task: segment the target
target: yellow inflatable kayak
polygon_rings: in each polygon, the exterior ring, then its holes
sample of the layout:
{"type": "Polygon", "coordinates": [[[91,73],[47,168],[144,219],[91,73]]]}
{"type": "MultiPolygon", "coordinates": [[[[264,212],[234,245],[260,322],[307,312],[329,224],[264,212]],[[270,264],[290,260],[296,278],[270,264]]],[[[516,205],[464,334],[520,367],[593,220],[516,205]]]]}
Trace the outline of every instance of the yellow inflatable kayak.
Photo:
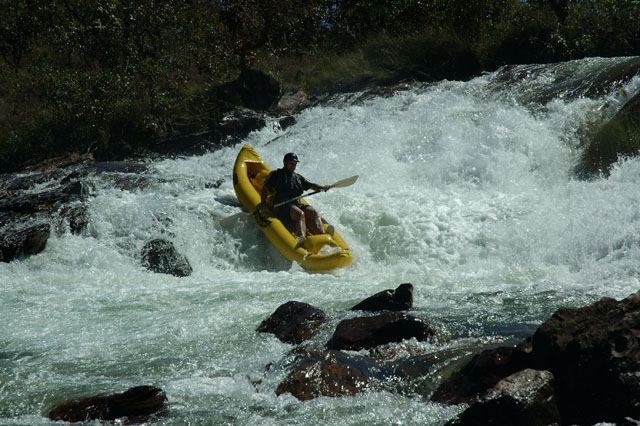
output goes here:
{"type": "MultiPolygon", "coordinates": [[[[333,234],[309,235],[302,247],[296,248],[296,235],[289,229],[277,217],[264,217],[259,213],[252,215],[261,230],[282,255],[290,261],[295,261],[306,269],[317,271],[324,271],[347,267],[352,263],[353,257],[349,247],[335,230],[333,234]]],[[[233,185],[238,199],[250,214],[255,212],[260,203],[262,186],[271,169],[253,148],[248,145],[244,145],[237,157],[233,170],[233,185]]],[[[326,231],[329,225],[323,218],[323,225],[326,231]]],[[[303,199],[299,199],[303,203],[307,204],[303,199]]]]}

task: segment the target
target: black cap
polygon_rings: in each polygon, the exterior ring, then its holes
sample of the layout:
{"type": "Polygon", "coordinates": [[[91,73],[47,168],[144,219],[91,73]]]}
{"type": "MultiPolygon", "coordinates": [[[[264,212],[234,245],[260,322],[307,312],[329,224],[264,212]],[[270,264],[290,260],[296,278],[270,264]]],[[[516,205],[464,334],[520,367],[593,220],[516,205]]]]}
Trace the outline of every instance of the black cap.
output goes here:
{"type": "Polygon", "coordinates": [[[283,161],[284,162],[292,161],[299,162],[299,160],[296,154],[291,152],[285,155],[283,161]]]}

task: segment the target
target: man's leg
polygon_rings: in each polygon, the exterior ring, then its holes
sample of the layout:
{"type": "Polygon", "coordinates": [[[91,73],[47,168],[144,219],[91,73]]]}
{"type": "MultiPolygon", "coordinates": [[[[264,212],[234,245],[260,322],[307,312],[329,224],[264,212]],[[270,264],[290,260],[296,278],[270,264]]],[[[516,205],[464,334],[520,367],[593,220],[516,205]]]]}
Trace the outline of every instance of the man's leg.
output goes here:
{"type": "Polygon", "coordinates": [[[309,206],[304,209],[304,214],[306,219],[308,223],[309,228],[313,234],[317,235],[325,233],[320,216],[316,210],[313,207],[309,206]]]}
{"type": "Polygon", "coordinates": [[[305,212],[304,214],[303,210],[296,206],[291,206],[290,211],[290,217],[295,225],[295,231],[298,236],[306,237],[307,230],[306,229],[305,212]]]}

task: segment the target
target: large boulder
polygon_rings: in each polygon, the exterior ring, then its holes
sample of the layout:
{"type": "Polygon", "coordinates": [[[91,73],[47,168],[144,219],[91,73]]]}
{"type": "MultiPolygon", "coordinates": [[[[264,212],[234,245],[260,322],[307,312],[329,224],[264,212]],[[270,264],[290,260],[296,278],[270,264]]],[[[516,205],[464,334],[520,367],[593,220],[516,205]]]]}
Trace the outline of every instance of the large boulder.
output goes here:
{"type": "Polygon", "coordinates": [[[394,290],[385,290],[374,295],[366,299],[352,307],[351,310],[372,311],[400,311],[412,309],[413,304],[413,285],[409,283],[404,283],[394,290]]]}
{"type": "Polygon", "coordinates": [[[323,311],[306,303],[294,301],[290,301],[277,308],[275,312],[261,323],[257,329],[258,332],[271,333],[283,342],[294,344],[298,344],[313,337],[319,330],[319,326],[326,321],[327,317],[323,311]]]}
{"type": "Polygon", "coordinates": [[[340,321],[331,339],[327,344],[327,349],[346,350],[355,350],[368,349],[388,343],[399,342],[405,339],[415,338],[419,341],[426,341],[434,335],[435,331],[423,320],[399,312],[389,312],[371,317],[361,317],[340,321]]]}
{"type": "Polygon", "coordinates": [[[638,373],[640,369],[640,294],[636,293],[621,301],[605,298],[590,306],[578,309],[560,308],[551,318],[541,325],[530,339],[534,368],[550,370],[556,378],[556,392],[564,424],[594,424],[600,422],[622,423],[627,416],[640,421],[640,377],[638,373]]]}
{"type": "Polygon", "coordinates": [[[110,421],[127,417],[145,417],[159,412],[164,409],[167,400],[166,395],[161,389],[149,386],[141,386],[132,388],[121,394],[109,395],[100,395],[70,400],[56,406],[46,416],[53,421],[82,422],[95,420],[110,421]]]}
{"type": "Polygon", "coordinates": [[[142,265],[153,272],[174,275],[172,276],[181,277],[189,276],[192,272],[192,268],[186,257],[179,253],[171,242],[163,239],[154,239],[145,244],[142,250],[142,265]]]}
{"type": "Polygon", "coordinates": [[[483,425],[506,426],[516,425],[523,426],[540,426],[559,425],[561,421],[554,393],[553,375],[549,372],[529,369],[525,369],[507,377],[499,382],[485,395],[469,407],[457,418],[447,424],[447,426],[466,426],[483,425]]]}
{"type": "Polygon", "coordinates": [[[500,347],[493,349],[488,349],[476,355],[440,385],[432,397],[433,401],[452,404],[469,403],[474,401],[481,395],[487,392],[501,380],[531,366],[532,362],[528,351],[520,347],[500,347]]]}
{"type": "Polygon", "coordinates": [[[634,294],[621,301],[605,298],[590,306],[582,308],[561,308],[530,337],[515,348],[504,347],[482,353],[444,381],[431,398],[436,401],[453,403],[472,402],[487,392],[505,377],[527,368],[550,371],[555,379],[555,394],[562,424],[583,424],[588,425],[604,422],[623,424],[629,419],[640,420],[640,377],[637,373],[640,369],[640,294],[634,294]]]}
{"type": "Polygon", "coordinates": [[[628,101],[623,108],[601,126],[595,133],[589,136],[580,162],[577,167],[577,171],[580,176],[588,178],[602,173],[608,175],[612,167],[620,157],[636,157],[640,149],[640,93],[636,95],[628,101]]]}

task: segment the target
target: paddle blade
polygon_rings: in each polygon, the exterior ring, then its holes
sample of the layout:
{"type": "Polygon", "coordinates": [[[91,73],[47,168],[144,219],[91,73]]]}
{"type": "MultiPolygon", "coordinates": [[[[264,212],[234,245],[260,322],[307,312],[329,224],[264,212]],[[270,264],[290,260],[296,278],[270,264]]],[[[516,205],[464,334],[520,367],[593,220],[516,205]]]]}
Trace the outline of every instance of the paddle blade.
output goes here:
{"type": "Polygon", "coordinates": [[[355,183],[359,177],[360,176],[356,175],[342,180],[341,180],[331,185],[331,188],[340,188],[349,186],[355,183]]]}
{"type": "Polygon", "coordinates": [[[250,213],[242,212],[241,212],[225,218],[224,218],[220,220],[220,223],[223,228],[228,228],[232,226],[235,222],[237,220],[243,217],[250,215],[250,213]]]}

